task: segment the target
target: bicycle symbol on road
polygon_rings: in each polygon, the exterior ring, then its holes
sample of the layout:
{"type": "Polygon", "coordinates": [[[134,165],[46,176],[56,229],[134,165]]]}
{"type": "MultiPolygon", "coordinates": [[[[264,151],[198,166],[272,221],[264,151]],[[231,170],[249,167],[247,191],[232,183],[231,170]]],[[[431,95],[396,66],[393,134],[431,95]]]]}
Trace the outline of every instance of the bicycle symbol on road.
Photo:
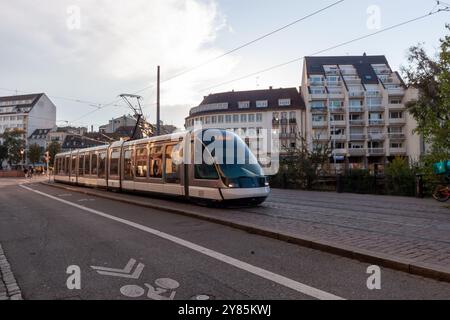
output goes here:
{"type": "MultiPolygon", "coordinates": [[[[176,294],[176,290],[181,285],[176,281],[169,278],[160,278],[155,281],[155,287],[149,284],[145,284],[148,290],[147,295],[148,298],[154,300],[173,300],[176,294]]],[[[131,298],[139,298],[145,294],[145,289],[140,286],[136,285],[126,285],[121,288],[120,291],[124,296],[131,298]]]]}

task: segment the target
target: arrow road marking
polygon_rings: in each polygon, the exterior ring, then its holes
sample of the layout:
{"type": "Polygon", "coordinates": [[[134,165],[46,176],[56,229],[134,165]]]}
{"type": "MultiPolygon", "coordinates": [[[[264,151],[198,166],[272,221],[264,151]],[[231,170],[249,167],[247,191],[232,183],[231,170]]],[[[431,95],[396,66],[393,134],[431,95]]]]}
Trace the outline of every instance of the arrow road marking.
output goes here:
{"type": "Polygon", "coordinates": [[[119,277],[133,279],[139,279],[140,276],[145,266],[144,264],[140,263],[136,267],[134,272],[130,274],[133,268],[137,261],[134,259],[130,259],[125,268],[121,269],[117,269],[97,266],[91,266],[92,269],[96,270],[98,274],[109,276],[119,277]]]}

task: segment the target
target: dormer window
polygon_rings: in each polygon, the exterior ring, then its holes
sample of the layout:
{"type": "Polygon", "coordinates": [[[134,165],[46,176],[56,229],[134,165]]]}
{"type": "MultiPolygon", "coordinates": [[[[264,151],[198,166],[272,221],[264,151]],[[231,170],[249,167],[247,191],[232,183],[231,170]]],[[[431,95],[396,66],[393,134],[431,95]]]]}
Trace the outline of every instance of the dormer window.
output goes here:
{"type": "Polygon", "coordinates": [[[279,106],[290,106],[291,104],[291,99],[279,99],[279,106]]]}
{"type": "Polygon", "coordinates": [[[238,103],[239,107],[239,109],[246,109],[250,108],[250,101],[242,101],[238,103]]]}
{"type": "Polygon", "coordinates": [[[259,100],[261,101],[256,101],[256,107],[259,108],[267,108],[268,106],[268,101],[266,100],[259,100]]]}

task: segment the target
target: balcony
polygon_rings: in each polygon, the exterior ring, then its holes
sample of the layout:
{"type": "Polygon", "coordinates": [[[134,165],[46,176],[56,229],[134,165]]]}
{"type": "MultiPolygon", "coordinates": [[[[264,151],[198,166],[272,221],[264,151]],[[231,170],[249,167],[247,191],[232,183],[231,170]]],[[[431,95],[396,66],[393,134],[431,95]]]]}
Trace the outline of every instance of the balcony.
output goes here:
{"type": "Polygon", "coordinates": [[[375,97],[381,97],[382,95],[380,91],[367,91],[365,94],[365,96],[370,98],[375,97]]]}
{"type": "Polygon", "coordinates": [[[335,120],[330,120],[330,126],[333,127],[345,127],[347,126],[347,122],[345,120],[333,121],[335,120]]]}
{"type": "Polygon", "coordinates": [[[342,82],[340,81],[328,81],[327,79],[327,86],[332,87],[340,87],[342,86],[342,82]]]}
{"type": "Polygon", "coordinates": [[[348,93],[349,97],[354,98],[363,98],[365,96],[365,92],[363,91],[359,91],[360,90],[356,91],[349,91],[348,93]]]}
{"type": "Polygon", "coordinates": [[[347,139],[347,135],[331,135],[331,140],[334,141],[346,141],[347,139]]]}
{"type": "Polygon", "coordinates": [[[407,151],[405,147],[401,147],[403,148],[390,148],[389,151],[390,149],[390,154],[393,155],[406,155],[407,151]]]}
{"type": "Polygon", "coordinates": [[[403,133],[389,133],[389,139],[394,140],[402,140],[406,139],[406,135],[403,133]]]}
{"type": "Polygon", "coordinates": [[[371,112],[383,112],[385,111],[385,107],[383,105],[379,104],[380,105],[371,105],[367,106],[367,109],[371,112]]]}
{"type": "Polygon", "coordinates": [[[361,107],[356,107],[353,106],[349,107],[349,112],[352,113],[364,113],[365,111],[364,107],[360,106],[361,107]]]}
{"type": "Polygon", "coordinates": [[[365,120],[361,119],[359,120],[350,120],[349,122],[351,126],[365,126],[366,123],[365,120]]]}
{"type": "Polygon", "coordinates": [[[329,99],[344,99],[345,95],[344,97],[344,92],[340,90],[329,90],[329,96],[328,94],[329,99]]]}
{"type": "Polygon", "coordinates": [[[344,81],[349,85],[361,85],[361,79],[359,78],[344,78],[344,81]]]}
{"type": "Polygon", "coordinates": [[[368,135],[368,139],[374,141],[381,141],[385,140],[386,137],[385,134],[381,133],[369,133],[368,135]]]}
{"type": "Polygon", "coordinates": [[[320,114],[327,113],[327,107],[325,106],[321,106],[323,107],[311,107],[311,112],[316,114],[320,114]]]}
{"type": "Polygon", "coordinates": [[[329,107],[330,113],[345,113],[345,108],[343,107],[329,107]]]}
{"type": "Polygon", "coordinates": [[[326,83],[325,82],[324,80],[310,79],[309,78],[308,82],[310,86],[322,86],[326,83]]]}
{"type": "Polygon", "coordinates": [[[320,141],[328,141],[331,139],[325,134],[321,134],[323,135],[317,135],[313,136],[313,140],[320,141]]]}
{"type": "Polygon", "coordinates": [[[350,148],[349,151],[350,156],[365,156],[367,152],[365,148],[350,148]]]}
{"type": "Polygon", "coordinates": [[[384,153],[386,153],[384,148],[369,148],[368,150],[369,156],[382,156],[386,154],[384,153]]]}
{"type": "Polygon", "coordinates": [[[385,122],[386,121],[379,119],[381,120],[369,120],[369,126],[384,126],[385,122]]]}
{"type": "Polygon", "coordinates": [[[347,154],[347,149],[336,149],[332,151],[333,156],[346,156],[347,154]]]}
{"type": "Polygon", "coordinates": [[[399,87],[387,87],[386,89],[387,91],[389,96],[403,96],[405,93],[405,88],[401,86],[397,86],[399,87]]]}
{"type": "Polygon", "coordinates": [[[366,135],[364,134],[350,134],[350,140],[355,141],[364,141],[366,139],[366,135]]]}
{"type": "Polygon", "coordinates": [[[390,124],[406,124],[406,119],[404,118],[390,118],[389,121],[390,124]]]}
{"type": "Polygon", "coordinates": [[[391,110],[405,110],[406,108],[405,104],[388,104],[388,108],[391,110]]]}
{"type": "Polygon", "coordinates": [[[328,96],[327,92],[314,92],[310,93],[310,99],[313,100],[325,100],[329,97],[328,96]]]}
{"type": "Polygon", "coordinates": [[[312,121],[312,127],[315,128],[319,128],[328,127],[328,125],[327,121],[312,121]]]}

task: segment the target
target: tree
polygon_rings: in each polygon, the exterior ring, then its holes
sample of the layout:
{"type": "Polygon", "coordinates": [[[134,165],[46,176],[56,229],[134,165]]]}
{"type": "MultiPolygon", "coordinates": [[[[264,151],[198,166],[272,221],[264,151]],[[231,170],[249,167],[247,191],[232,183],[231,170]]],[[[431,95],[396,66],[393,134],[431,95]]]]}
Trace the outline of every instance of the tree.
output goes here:
{"type": "MultiPolygon", "coordinates": [[[[409,85],[419,89],[419,98],[415,101],[410,102],[407,106],[409,111],[418,122],[417,132],[423,135],[426,141],[432,144],[432,149],[433,153],[440,153],[448,156],[450,153],[450,53],[450,35],[446,35],[440,42],[440,48],[438,54],[438,58],[433,58],[428,55],[421,44],[414,46],[409,49],[408,61],[410,65],[406,67],[401,67],[409,85]]],[[[450,32],[450,24],[445,26],[450,32]]]]}
{"type": "Polygon", "coordinates": [[[2,165],[5,159],[6,160],[8,157],[8,150],[5,145],[0,145],[0,170],[2,169],[2,165]]]}
{"type": "Polygon", "coordinates": [[[29,147],[28,154],[29,161],[34,165],[36,163],[40,162],[42,156],[41,152],[41,148],[39,145],[35,144],[34,144],[29,147]]]}
{"type": "Polygon", "coordinates": [[[49,154],[50,160],[49,165],[53,166],[56,155],[61,152],[61,147],[59,143],[55,141],[52,141],[48,146],[46,151],[50,153],[49,154]]]}
{"type": "Polygon", "coordinates": [[[311,145],[308,145],[307,141],[302,135],[298,134],[297,139],[300,143],[296,144],[295,148],[286,148],[283,153],[280,160],[280,170],[278,175],[277,175],[275,184],[280,184],[284,187],[296,187],[309,190],[312,189],[319,176],[324,173],[326,167],[329,163],[331,154],[331,149],[329,141],[324,143],[314,140],[311,145]]]}
{"type": "Polygon", "coordinates": [[[2,137],[4,141],[4,145],[7,149],[8,162],[11,165],[20,163],[24,158],[25,142],[22,138],[24,131],[16,129],[8,131],[3,133],[2,137]]]}

